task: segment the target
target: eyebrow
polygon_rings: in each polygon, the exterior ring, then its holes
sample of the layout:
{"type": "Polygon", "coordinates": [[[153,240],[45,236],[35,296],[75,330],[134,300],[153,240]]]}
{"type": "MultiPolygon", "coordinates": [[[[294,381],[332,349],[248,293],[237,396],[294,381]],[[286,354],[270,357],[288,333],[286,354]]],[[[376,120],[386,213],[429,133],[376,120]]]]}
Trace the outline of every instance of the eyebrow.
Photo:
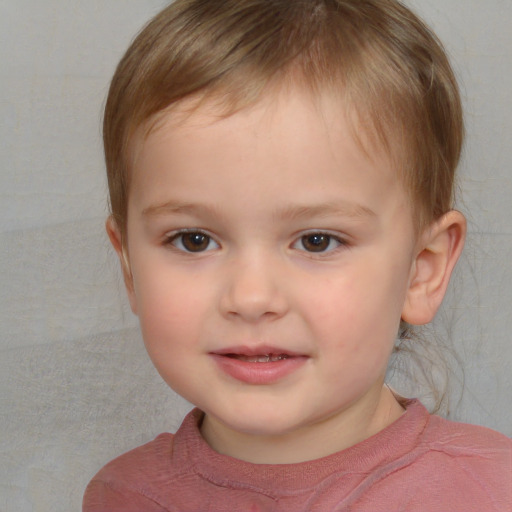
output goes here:
{"type": "MultiPolygon", "coordinates": [[[[339,216],[353,218],[361,218],[376,217],[376,213],[366,206],[344,200],[311,205],[292,205],[274,213],[274,217],[278,219],[295,220],[311,217],[326,217],[339,216]]],[[[177,202],[172,200],[161,204],[147,207],[142,212],[142,217],[153,217],[176,214],[192,214],[213,217],[221,217],[220,213],[215,206],[205,205],[197,203],[177,202]]]]}
{"type": "Polygon", "coordinates": [[[216,208],[215,208],[197,203],[190,203],[170,201],[157,205],[149,206],[142,211],[142,217],[153,217],[162,215],[177,214],[200,214],[211,215],[216,213],[216,208]]]}
{"type": "Polygon", "coordinates": [[[340,200],[340,201],[324,203],[316,205],[307,205],[303,206],[299,205],[286,208],[279,213],[279,216],[291,220],[295,220],[307,217],[325,217],[338,216],[355,218],[376,217],[376,213],[368,207],[348,201],[340,200]]]}

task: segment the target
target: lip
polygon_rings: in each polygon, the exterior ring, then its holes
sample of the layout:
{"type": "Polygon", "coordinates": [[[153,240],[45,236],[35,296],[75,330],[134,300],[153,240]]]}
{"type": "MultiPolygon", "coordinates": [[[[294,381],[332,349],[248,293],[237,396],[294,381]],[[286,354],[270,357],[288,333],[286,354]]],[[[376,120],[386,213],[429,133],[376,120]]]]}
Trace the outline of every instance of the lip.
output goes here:
{"type": "Polygon", "coordinates": [[[230,347],[209,353],[222,372],[237,380],[248,384],[259,385],[266,385],[274,383],[286,377],[303,366],[309,357],[305,355],[276,347],[265,345],[247,346],[230,347]],[[265,355],[284,356],[284,359],[272,360],[265,362],[255,362],[242,360],[231,356],[243,356],[248,357],[265,356],[265,355]]]}

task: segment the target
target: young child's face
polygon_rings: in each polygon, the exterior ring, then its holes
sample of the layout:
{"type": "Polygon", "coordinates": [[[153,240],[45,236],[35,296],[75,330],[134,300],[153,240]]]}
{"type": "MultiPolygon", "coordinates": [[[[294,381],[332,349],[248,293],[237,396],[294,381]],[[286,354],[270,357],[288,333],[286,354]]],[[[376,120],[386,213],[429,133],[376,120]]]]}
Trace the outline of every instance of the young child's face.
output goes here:
{"type": "Polygon", "coordinates": [[[221,119],[214,108],[203,107],[187,117],[174,112],[141,145],[136,152],[128,206],[127,248],[131,274],[127,281],[131,303],[140,321],[147,350],[158,371],[173,389],[204,411],[217,430],[232,435],[287,437],[323,424],[348,425],[347,418],[359,418],[352,428],[365,429],[359,420],[382,399],[384,374],[398,329],[416,251],[413,224],[406,194],[385,154],[375,149],[370,160],[353,138],[340,101],[326,95],[315,104],[309,94],[293,90],[267,97],[255,106],[221,119]]]}

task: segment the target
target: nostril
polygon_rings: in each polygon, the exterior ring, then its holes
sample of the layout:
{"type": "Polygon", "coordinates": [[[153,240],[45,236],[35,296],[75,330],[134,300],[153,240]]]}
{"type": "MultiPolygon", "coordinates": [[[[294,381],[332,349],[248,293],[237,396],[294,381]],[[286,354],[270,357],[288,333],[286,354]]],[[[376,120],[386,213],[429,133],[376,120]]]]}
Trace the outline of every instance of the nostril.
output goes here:
{"type": "Polygon", "coordinates": [[[270,319],[281,316],[287,310],[285,298],[276,290],[265,291],[260,288],[259,290],[243,290],[238,288],[231,290],[224,295],[221,301],[221,308],[223,313],[233,318],[241,318],[250,321],[257,321],[265,319],[270,319]]]}

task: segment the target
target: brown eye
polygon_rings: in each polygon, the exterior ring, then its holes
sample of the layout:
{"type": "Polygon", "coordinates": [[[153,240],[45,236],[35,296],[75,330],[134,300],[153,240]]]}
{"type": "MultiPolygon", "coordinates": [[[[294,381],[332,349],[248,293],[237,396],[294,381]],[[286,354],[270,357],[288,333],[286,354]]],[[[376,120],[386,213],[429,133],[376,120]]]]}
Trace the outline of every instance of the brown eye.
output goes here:
{"type": "Polygon", "coordinates": [[[332,239],[332,237],[328,235],[319,233],[314,234],[306,235],[301,238],[301,243],[305,250],[311,252],[323,252],[330,248],[332,239]]]}
{"type": "Polygon", "coordinates": [[[198,231],[199,232],[188,232],[176,234],[169,242],[178,249],[185,252],[196,253],[211,250],[219,247],[217,243],[212,238],[206,234],[198,231]]]}
{"type": "Polygon", "coordinates": [[[203,251],[209,246],[210,238],[202,233],[189,233],[182,235],[182,242],[185,249],[191,252],[199,252],[203,251]]]}

